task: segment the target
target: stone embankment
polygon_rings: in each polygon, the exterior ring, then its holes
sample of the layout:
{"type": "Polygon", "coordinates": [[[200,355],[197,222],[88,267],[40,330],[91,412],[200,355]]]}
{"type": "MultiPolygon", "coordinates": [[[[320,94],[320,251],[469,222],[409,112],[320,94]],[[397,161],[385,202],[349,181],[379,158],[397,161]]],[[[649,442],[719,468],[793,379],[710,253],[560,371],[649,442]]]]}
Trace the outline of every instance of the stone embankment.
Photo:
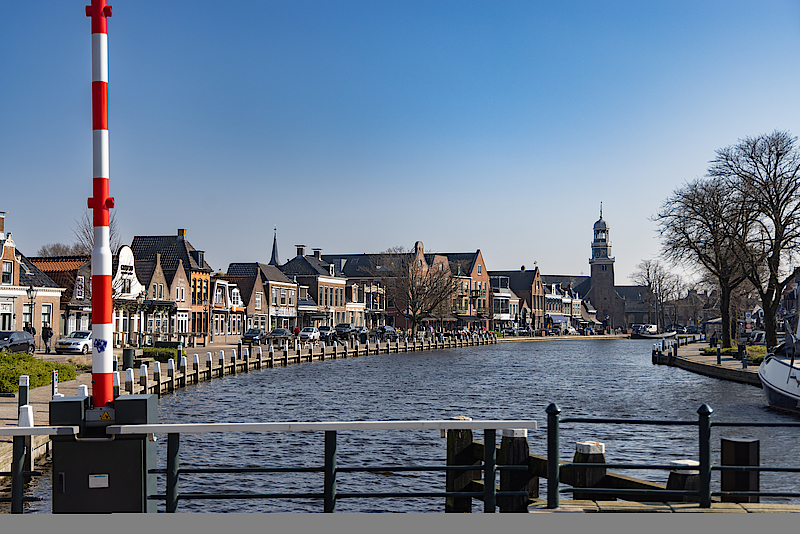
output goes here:
{"type": "Polygon", "coordinates": [[[735,358],[733,354],[720,356],[720,363],[718,364],[716,355],[706,355],[701,352],[705,344],[698,342],[691,342],[684,345],[658,350],[654,348],[652,358],[654,364],[673,366],[692,372],[715,378],[762,387],[758,375],[758,366],[751,364],[745,368],[742,360],[735,358]]]}

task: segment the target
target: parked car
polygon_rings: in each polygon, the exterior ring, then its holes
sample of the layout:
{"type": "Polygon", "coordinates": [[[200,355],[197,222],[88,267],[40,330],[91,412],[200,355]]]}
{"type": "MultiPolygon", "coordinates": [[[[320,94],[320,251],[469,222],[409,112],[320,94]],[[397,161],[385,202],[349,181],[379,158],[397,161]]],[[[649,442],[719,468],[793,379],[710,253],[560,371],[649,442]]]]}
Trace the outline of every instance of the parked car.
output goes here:
{"type": "Polygon", "coordinates": [[[320,332],[318,328],[314,327],[304,327],[300,332],[299,337],[302,342],[311,342],[320,340],[320,332]]]}
{"type": "Polygon", "coordinates": [[[522,327],[524,328],[519,328],[517,332],[517,335],[522,336],[532,336],[533,334],[532,330],[531,329],[527,327],[522,327]]]}
{"type": "Polygon", "coordinates": [[[9,352],[34,354],[35,348],[35,341],[32,335],[24,331],[2,331],[0,334],[0,352],[9,352]]]}
{"type": "Polygon", "coordinates": [[[502,329],[502,332],[504,336],[518,336],[519,332],[517,328],[510,327],[502,329]]]}
{"type": "Polygon", "coordinates": [[[747,345],[764,345],[766,340],[765,339],[765,331],[753,331],[750,335],[747,341],[747,345]]]}
{"type": "Polygon", "coordinates": [[[685,328],[685,333],[688,334],[700,334],[701,332],[699,326],[690,325],[685,328]]]}
{"type": "Polygon", "coordinates": [[[557,327],[551,327],[546,330],[546,334],[549,336],[558,336],[562,335],[561,329],[557,327]]]}
{"type": "Polygon", "coordinates": [[[383,325],[374,329],[372,333],[375,337],[377,339],[381,341],[397,341],[399,337],[399,333],[397,331],[393,326],[387,325],[383,325]]]}
{"type": "Polygon", "coordinates": [[[275,328],[267,335],[267,339],[271,344],[280,346],[293,340],[294,337],[291,331],[285,328],[275,328]]]}
{"type": "Polygon", "coordinates": [[[320,338],[322,341],[329,342],[331,341],[335,333],[334,329],[330,326],[320,326],[318,329],[320,334],[320,338]]]}
{"type": "Polygon", "coordinates": [[[345,340],[349,338],[354,329],[354,325],[351,323],[341,323],[336,325],[335,330],[338,339],[342,339],[345,340]]]}
{"type": "Polygon", "coordinates": [[[57,354],[62,354],[66,352],[73,353],[89,354],[92,350],[92,331],[74,331],[64,338],[60,339],[55,343],[54,348],[57,354]]]}
{"type": "Polygon", "coordinates": [[[565,334],[568,335],[578,335],[578,333],[577,329],[572,326],[567,326],[565,330],[565,334]]]}
{"type": "Polygon", "coordinates": [[[258,328],[249,328],[245,333],[242,338],[242,343],[255,343],[259,345],[266,341],[267,335],[264,329],[258,328]]]}

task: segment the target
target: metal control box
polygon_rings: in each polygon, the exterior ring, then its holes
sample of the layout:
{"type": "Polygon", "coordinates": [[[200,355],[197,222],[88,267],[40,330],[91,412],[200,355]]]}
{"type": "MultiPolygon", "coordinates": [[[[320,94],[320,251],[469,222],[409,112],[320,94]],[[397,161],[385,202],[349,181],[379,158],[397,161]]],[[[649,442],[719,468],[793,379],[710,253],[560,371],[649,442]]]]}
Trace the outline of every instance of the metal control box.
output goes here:
{"type": "Polygon", "coordinates": [[[50,425],[80,426],[81,432],[76,436],[53,436],[53,456],[52,513],[116,513],[156,512],[156,502],[146,497],[156,493],[156,475],[147,472],[157,466],[156,442],[146,434],[110,436],[104,432],[108,425],[153,424],[158,422],[157,396],[153,395],[123,395],[114,400],[113,407],[91,408],[87,397],[63,397],[50,401],[50,425]]]}

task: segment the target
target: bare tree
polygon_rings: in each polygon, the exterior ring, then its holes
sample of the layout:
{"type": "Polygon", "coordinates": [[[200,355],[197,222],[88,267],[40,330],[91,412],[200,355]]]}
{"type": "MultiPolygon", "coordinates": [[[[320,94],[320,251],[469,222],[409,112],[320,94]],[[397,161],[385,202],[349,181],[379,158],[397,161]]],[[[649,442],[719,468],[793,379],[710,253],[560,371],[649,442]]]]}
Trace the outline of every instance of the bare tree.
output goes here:
{"type": "Polygon", "coordinates": [[[433,255],[433,260],[429,263],[420,251],[406,251],[401,245],[389,249],[378,256],[375,265],[371,267],[373,276],[384,278],[388,301],[400,315],[411,321],[412,332],[416,333],[418,325],[423,319],[434,316],[441,316],[450,305],[455,291],[455,286],[450,276],[450,270],[446,257],[433,255]]]}
{"type": "Polygon", "coordinates": [[[647,287],[649,296],[652,313],[656,318],[656,322],[657,326],[664,326],[664,311],[665,303],[671,299],[675,299],[678,294],[681,283],[680,277],[670,272],[662,263],[657,260],[645,260],[638,264],[635,271],[630,275],[630,279],[638,285],[647,287]]]}
{"type": "Polygon", "coordinates": [[[68,256],[75,255],[79,255],[74,245],[69,245],[62,243],[52,243],[41,246],[37,251],[36,256],[41,257],[68,256]]]}
{"type": "Polygon", "coordinates": [[[654,220],[658,223],[664,256],[676,263],[694,267],[709,274],[721,291],[720,310],[722,321],[722,339],[725,348],[731,345],[730,314],[731,293],[746,279],[746,274],[737,258],[737,236],[745,233],[750,224],[748,211],[742,210],[738,194],[721,179],[714,178],[707,180],[695,180],[676,190],[664,203],[654,220]]]}
{"type": "Polygon", "coordinates": [[[745,233],[737,236],[737,245],[734,250],[746,273],[759,295],[763,307],[767,346],[777,345],[777,314],[785,287],[800,273],[800,267],[795,267],[800,243],[800,150],[797,145],[797,138],[784,131],[775,132],[746,138],[735,145],[718,150],[709,170],[709,176],[721,179],[737,193],[741,212],[751,212],[753,221],[745,233]]]}
{"type": "MultiPolygon", "coordinates": [[[[73,249],[73,254],[90,255],[94,246],[94,225],[89,210],[85,210],[83,216],[75,221],[75,225],[73,228],[73,236],[74,240],[73,249]]],[[[121,239],[115,213],[112,211],[110,215],[109,224],[109,233],[110,247],[113,254],[116,254],[121,246],[121,239]]]]}

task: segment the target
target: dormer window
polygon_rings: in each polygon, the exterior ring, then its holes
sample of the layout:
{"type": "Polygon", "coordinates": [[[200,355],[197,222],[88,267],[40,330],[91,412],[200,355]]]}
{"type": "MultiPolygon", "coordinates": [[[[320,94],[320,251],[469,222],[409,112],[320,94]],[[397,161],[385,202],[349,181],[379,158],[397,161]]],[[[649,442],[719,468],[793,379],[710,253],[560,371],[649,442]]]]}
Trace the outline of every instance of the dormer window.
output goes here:
{"type": "Polygon", "coordinates": [[[334,276],[335,270],[335,268],[333,264],[330,264],[329,266],[329,270],[330,276],[334,276]]]}

